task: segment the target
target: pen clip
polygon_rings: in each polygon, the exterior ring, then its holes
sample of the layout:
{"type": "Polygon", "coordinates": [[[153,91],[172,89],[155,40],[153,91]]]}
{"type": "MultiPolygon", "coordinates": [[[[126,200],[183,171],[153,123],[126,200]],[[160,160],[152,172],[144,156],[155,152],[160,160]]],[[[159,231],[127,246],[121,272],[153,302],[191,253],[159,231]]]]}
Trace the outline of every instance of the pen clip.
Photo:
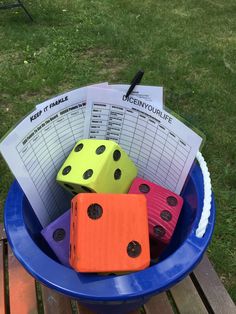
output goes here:
{"type": "Polygon", "coordinates": [[[130,84],[131,84],[125,96],[127,98],[132,92],[136,85],[138,85],[141,81],[144,74],[144,71],[140,70],[135,74],[135,75],[130,84]]]}

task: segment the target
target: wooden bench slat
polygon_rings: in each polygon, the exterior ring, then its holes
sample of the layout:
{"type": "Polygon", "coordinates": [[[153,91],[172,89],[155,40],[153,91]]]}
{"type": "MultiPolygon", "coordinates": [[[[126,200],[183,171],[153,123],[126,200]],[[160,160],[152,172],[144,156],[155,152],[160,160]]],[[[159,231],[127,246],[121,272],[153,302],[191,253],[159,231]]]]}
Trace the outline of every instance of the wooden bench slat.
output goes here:
{"type": "Polygon", "coordinates": [[[71,314],[72,312],[71,302],[69,298],[43,285],[41,285],[42,295],[44,310],[44,314],[71,314]]]}
{"type": "Polygon", "coordinates": [[[6,309],[5,298],[4,278],[4,242],[0,240],[0,314],[5,314],[6,309]]]}
{"type": "Polygon", "coordinates": [[[35,282],[32,276],[30,276],[17,260],[14,255],[9,245],[8,246],[8,260],[9,282],[9,288],[10,310],[11,314],[17,314],[21,313],[28,314],[38,314],[36,295],[35,282]]]}
{"type": "Polygon", "coordinates": [[[4,226],[1,222],[0,225],[0,240],[5,240],[6,239],[6,235],[4,226]]]}
{"type": "Polygon", "coordinates": [[[78,302],[76,302],[77,306],[78,314],[93,314],[95,313],[85,307],[84,305],[78,302]]]}
{"type": "Polygon", "coordinates": [[[199,289],[201,289],[204,294],[206,299],[214,313],[229,314],[236,314],[236,307],[233,301],[230,297],[227,291],[221,282],[211,263],[205,254],[200,264],[196,268],[193,273],[192,278],[195,283],[199,285],[199,289]]]}
{"type": "Polygon", "coordinates": [[[147,314],[154,314],[158,313],[165,314],[173,314],[174,312],[168,298],[166,293],[161,293],[151,298],[144,306],[146,313],[147,314]]]}
{"type": "MultiPolygon", "coordinates": [[[[76,301],[77,305],[78,314],[94,314],[96,313],[88,309],[82,304],[78,302],[77,303],[76,301]]],[[[128,314],[140,314],[140,310],[135,310],[137,311],[134,311],[128,314]]]]}
{"type": "Polygon", "coordinates": [[[192,281],[189,276],[188,276],[176,285],[170,290],[172,296],[178,309],[181,314],[199,314],[199,313],[203,314],[208,313],[208,312],[203,303],[192,281]]]}

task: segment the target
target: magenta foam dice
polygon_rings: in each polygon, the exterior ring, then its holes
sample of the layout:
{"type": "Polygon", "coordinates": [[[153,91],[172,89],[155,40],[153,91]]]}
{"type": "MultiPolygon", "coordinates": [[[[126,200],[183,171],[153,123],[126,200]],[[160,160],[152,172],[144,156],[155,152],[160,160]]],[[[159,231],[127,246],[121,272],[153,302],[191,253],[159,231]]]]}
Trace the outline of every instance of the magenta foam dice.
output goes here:
{"type": "Polygon", "coordinates": [[[67,266],[70,266],[69,261],[69,254],[70,232],[70,210],[68,210],[62,215],[42,230],[41,233],[61,263],[67,266]]]}
{"type": "Polygon", "coordinates": [[[148,214],[149,228],[149,232],[150,236],[161,241],[164,244],[168,244],[171,238],[176,226],[181,210],[183,203],[183,199],[182,197],[163,187],[140,178],[136,178],[133,182],[128,193],[133,194],[145,194],[147,200],[148,214]]]}

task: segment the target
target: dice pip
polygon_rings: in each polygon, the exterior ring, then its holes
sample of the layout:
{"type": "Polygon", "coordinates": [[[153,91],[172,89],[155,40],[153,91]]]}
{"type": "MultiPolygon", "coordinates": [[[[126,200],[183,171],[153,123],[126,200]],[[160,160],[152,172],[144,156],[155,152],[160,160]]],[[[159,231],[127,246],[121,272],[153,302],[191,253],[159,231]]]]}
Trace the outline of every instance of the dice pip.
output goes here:
{"type": "Polygon", "coordinates": [[[69,253],[70,231],[70,210],[68,210],[62,215],[51,223],[41,231],[41,233],[61,263],[67,266],[69,266],[69,253]]]}
{"type": "Polygon", "coordinates": [[[163,244],[168,244],[171,238],[176,226],[180,213],[183,203],[183,199],[182,197],[163,187],[140,178],[136,178],[133,182],[129,191],[129,193],[136,194],[144,194],[147,199],[148,214],[149,228],[149,232],[152,237],[160,240],[163,244]]]}
{"type": "Polygon", "coordinates": [[[141,195],[81,193],[76,196],[72,199],[71,216],[70,255],[70,265],[76,270],[80,272],[112,272],[112,273],[141,270],[149,266],[150,260],[150,255],[148,226],[147,209],[145,196],[141,195]]]}
{"type": "Polygon", "coordinates": [[[131,184],[137,173],[137,168],[122,148],[116,143],[110,140],[103,140],[85,139],[78,142],[77,143],[59,171],[57,177],[57,181],[74,195],[81,192],[112,193],[127,193],[131,184]]]}

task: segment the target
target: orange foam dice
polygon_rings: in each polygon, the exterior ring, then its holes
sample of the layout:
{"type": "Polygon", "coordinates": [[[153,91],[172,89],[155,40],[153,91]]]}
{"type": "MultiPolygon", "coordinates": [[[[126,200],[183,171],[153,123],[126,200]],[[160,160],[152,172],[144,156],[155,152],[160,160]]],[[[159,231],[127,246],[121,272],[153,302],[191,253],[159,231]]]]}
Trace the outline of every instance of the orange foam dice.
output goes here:
{"type": "Polygon", "coordinates": [[[72,199],[71,218],[70,243],[70,264],[76,271],[83,272],[112,272],[135,271],[144,269],[150,265],[150,255],[147,208],[146,199],[144,195],[132,194],[108,194],[82,193],[77,195],[72,199]]]}

